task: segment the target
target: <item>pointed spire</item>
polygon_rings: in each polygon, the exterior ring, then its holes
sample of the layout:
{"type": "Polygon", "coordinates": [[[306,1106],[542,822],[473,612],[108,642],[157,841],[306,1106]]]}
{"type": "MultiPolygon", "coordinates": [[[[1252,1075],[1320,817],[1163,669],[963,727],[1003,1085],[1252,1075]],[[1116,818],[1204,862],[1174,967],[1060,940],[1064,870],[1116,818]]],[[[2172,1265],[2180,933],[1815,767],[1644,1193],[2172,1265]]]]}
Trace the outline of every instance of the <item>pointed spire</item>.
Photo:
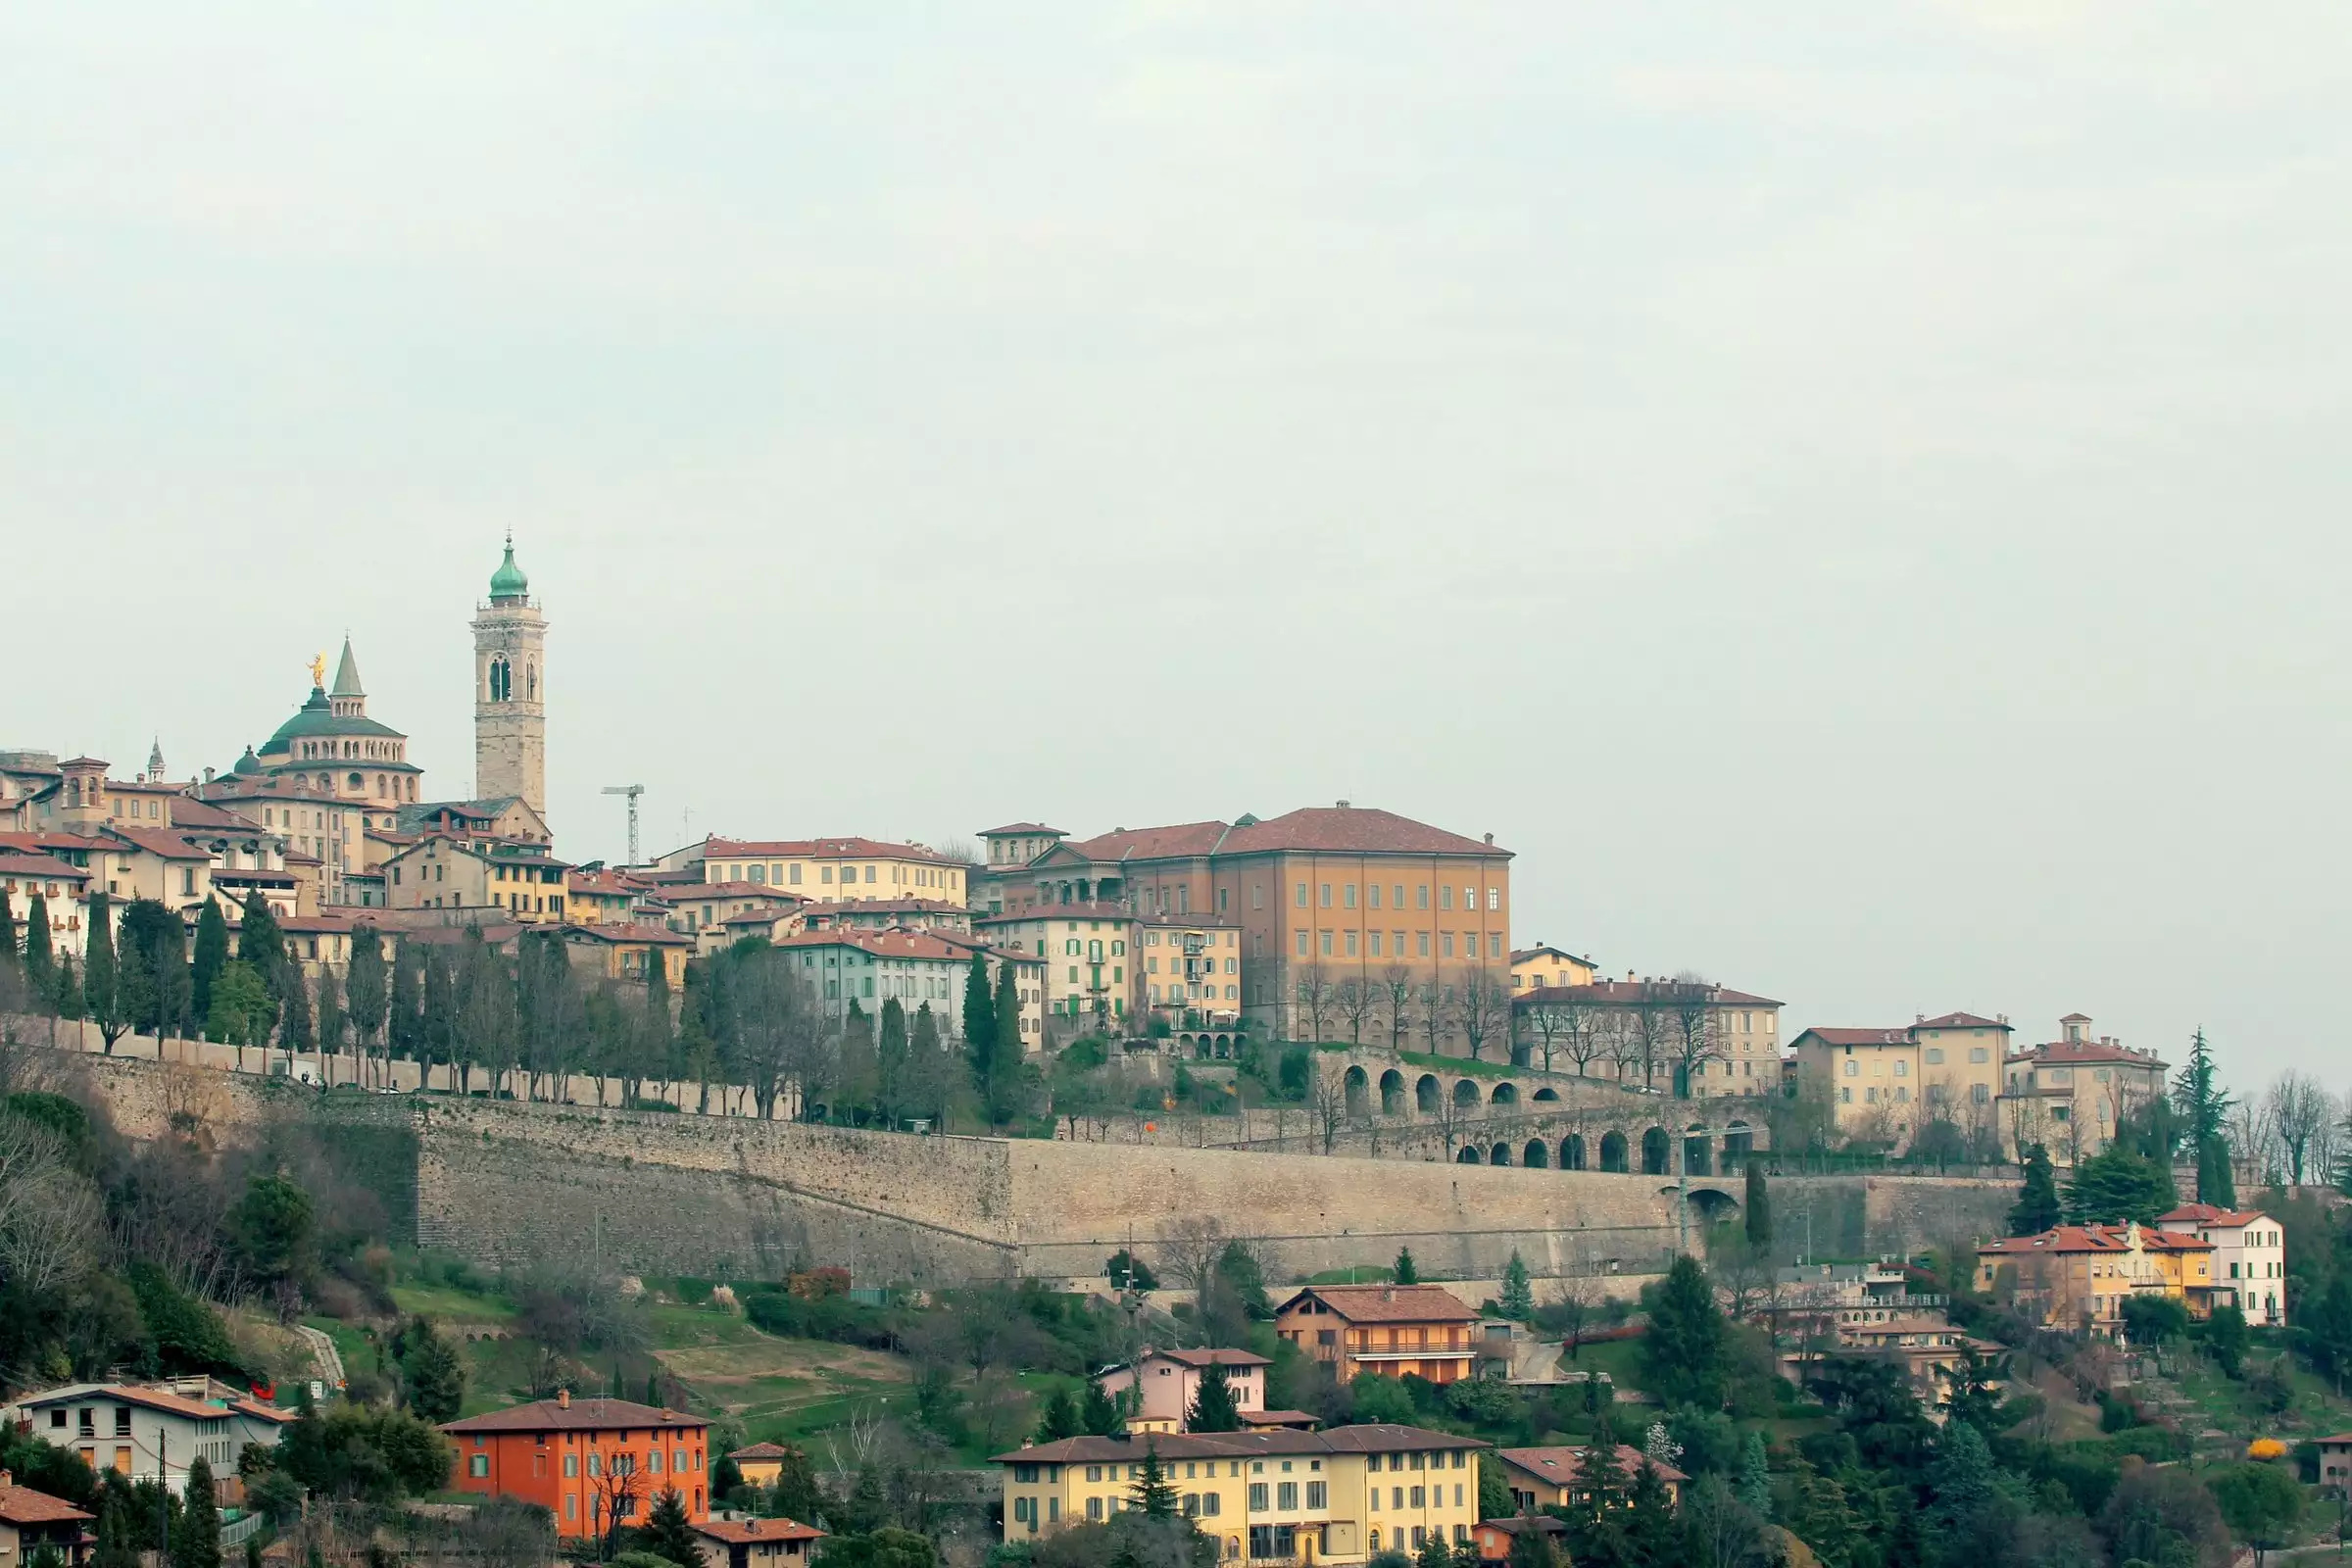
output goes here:
{"type": "Polygon", "coordinates": [[[165,762],[160,746],[160,736],[156,736],[153,741],[147,766],[148,780],[153,781],[162,781],[165,770],[165,762]]]}
{"type": "Polygon", "coordinates": [[[348,633],[345,638],[335,682],[331,695],[338,697],[360,698],[365,694],[348,633]]]}

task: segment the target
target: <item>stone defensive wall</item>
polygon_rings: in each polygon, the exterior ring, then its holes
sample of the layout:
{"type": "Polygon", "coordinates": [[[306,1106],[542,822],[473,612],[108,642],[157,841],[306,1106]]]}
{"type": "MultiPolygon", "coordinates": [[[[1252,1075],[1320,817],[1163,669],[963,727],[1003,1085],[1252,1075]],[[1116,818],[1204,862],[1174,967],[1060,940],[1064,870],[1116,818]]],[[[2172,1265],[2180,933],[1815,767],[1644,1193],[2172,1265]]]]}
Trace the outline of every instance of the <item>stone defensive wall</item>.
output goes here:
{"type": "MultiPolygon", "coordinates": [[[[568,1262],[637,1273],[770,1279],[819,1263],[848,1265],[860,1283],[941,1284],[1004,1276],[1088,1277],[1130,1242],[1147,1254],[1176,1228],[1207,1218],[1263,1249],[1275,1282],[1342,1266],[1389,1263],[1403,1246],[1433,1274],[1495,1278],[1516,1249],[1536,1275],[1655,1272],[1685,1235],[1675,1177],[1390,1158],[885,1133],[724,1117],[429,1096],[326,1094],[281,1079],[61,1053],[61,1084],[105,1104],[126,1135],[155,1138],[176,1127],[225,1144],[251,1143],[281,1117],[328,1124],[327,1149],[383,1196],[403,1238],[497,1267],[568,1262]]],[[[1916,1177],[1778,1178],[1772,1188],[1778,1242],[1840,1258],[1908,1250],[1955,1236],[1996,1235],[2014,1185],[1916,1177]]],[[[1738,1213],[1740,1180],[1691,1175],[1689,1239],[1694,1248],[1706,1221],[1738,1213]]]]}

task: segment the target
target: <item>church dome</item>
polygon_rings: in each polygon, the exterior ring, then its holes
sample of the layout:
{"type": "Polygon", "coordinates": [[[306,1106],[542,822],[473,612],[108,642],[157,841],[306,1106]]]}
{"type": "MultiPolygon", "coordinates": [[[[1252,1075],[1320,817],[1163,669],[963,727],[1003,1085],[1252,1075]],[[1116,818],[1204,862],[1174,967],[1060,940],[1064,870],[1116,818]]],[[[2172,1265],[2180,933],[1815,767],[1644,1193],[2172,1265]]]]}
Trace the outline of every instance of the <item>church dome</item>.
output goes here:
{"type": "Polygon", "coordinates": [[[375,720],[361,715],[336,713],[326,692],[315,686],[309,699],[260,749],[262,756],[289,755],[293,741],[325,736],[406,738],[402,733],[375,720]]]}
{"type": "Polygon", "coordinates": [[[231,773],[238,775],[253,775],[261,773],[263,769],[253,748],[249,745],[240,758],[232,766],[231,773]]]}
{"type": "Polygon", "coordinates": [[[490,595],[493,600],[518,599],[526,596],[528,587],[527,577],[515,562],[511,535],[507,540],[503,564],[490,580],[490,595]]]}

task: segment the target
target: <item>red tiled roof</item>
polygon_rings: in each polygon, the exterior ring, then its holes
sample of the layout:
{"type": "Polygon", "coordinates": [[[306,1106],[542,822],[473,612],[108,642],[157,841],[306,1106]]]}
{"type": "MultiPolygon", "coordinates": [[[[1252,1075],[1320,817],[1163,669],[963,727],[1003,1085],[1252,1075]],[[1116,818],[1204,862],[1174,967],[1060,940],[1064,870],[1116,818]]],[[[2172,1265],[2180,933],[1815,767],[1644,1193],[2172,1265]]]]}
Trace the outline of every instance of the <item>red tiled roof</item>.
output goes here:
{"type": "Polygon", "coordinates": [[[1141,1462],[1148,1448],[1163,1459],[1344,1452],[1380,1452],[1489,1447],[1483,1440],[1395,1424],[1359,1424],[1310,1433],[1275,1428],[1252,1432],[1210,1434],[1156,1434],[1119,1438],[1078,1437],[1031,1446],[991,1456],[996,1463],[1141,1462]]]}
{"type": "Polygon", "coordinates": [[[1301,1290],[1276,1310],[1285,1311],[1304,1298],[1314,1297],[1335,1314],[1348,1321],[1359,1323],[1427,1322],[1472,1322],[1479,1316],[1444,1288],[1433,1285],[1316,1286],[1301,1290]]]}
{"type": "MultiPolygon", "coordinates": [[[[129,827],[109,823],[106,830],[108,835],[124,841],[139,849],[169,859],[209,860],[210,853],[195,847],[179,834],[166,829],[129,827]]],[[[243,832],[258,832],[256,828],[245,828],[243,832]]]]}
{"type": "Polygon", "coordinates": [[[782,1459],[792,1456],[794,1449],[770,1442],[760,1442],[732,1451],[725,1456],[737,1460],[751,1459],[756,1460],[782,1459]]]}
{"type": "Polygon", "coordinates": [[[1936,1017],[1924,1019],[1914,1027],[1933,1028],[1989,1028],[2010,1031],[2012,1026],[1998,1020],[1969,1013],[1964,1011],[1954,1011],[1936,1017]]]}
{"type": "Polygon", "coordinates": [[[1135,830],[1118,829],[1084,841],[1066,842],[1059,847],[1092,861],[1113,861],[1200,857],[1214,851],[1230,831],[1226,823],[1213,820],[1135,830]]]}
{"type": "Polygon", "coordinates": [[[553,1399],[542,1399],[447,1423],[440,1428],[443,1432],[460,1433],[547,1430],[607,1430],[709,1427],[708,1419],[665,1408],[656,1408],[626,1400],[600,1397],[572,1400],[567,1407],[553,1399]]]}
{"type": "Polygon", "coordinates": [[[811,917],[845,913],[966,913],[965,906],[943,900],[909,897],[894,899],[807,903],[801,911],[811,917]]]}
{"type": "Polygon", "coordinates": [[[1038,906],[1019,911],[975,916],[974,924],[993,924],[1058,919],[1102,919],[1132,920],[1137,918],[1134,911],[1118,904],[1102,901],[1089,901],[1038,906]]]}
{"type": "Polygon", "coordinates": [[[227,1410],[162,1390],[112,1384],[106,1385],[74,1385],[53,1395],[24,1397],[19,1403],[35,1408],[51,1403],[99,1398],[108,1402],[136,1404],[165,1413],[198,1420],[219,1420],[227,1417],[227,1410]]]}
{"type": "Polygon", "coordinates": [[[2153,1069],[2166,1069],[2168,1065],[2152,1055],[2135,1052],[2124,1047],[2091,1042],[2058,1042],[2038,1045],[2024,1053],[2008,1057],[2009,1061],[2034,1060],[2044,1065],[2069,1065],[2090,1063],[2116,1063],[2153,1069]]]}
{"type": "Polygon", "coordinates": [[[837,946],[853,948],[879,957],[936,959],[959,962],[968,956],[971,945],[955,943],[933,932],[903,929],[869,930],[837,928],[819,932],[801,933],[774,943],[778,950],[837,946]]]}
{"type": "Polygon", "coordinates": [[[733,898],[756,898],[770,902],[787,902],[798,905],[808,902],[806,896],[792,893],[763,882],[730,881],[717,883],[685,883],[665,885],[655,895],[673,906],[694,901],[733,898]]]}
{"type": "Polygon", "coordinates": [[[769,924],[791,917],[798,910],[775,905],[761,905],[724,917],[719,923],[724,925],[745,924],[769,924]]]}
{"type": "Polygon", "coordinates": [[[0,875],[42,878],[82,882],[89,880],[89,873],[50,855],[33,855],[10,853],[0,848],[0,875]]]}
{"type": "Polygon", "coordinates": [[[171,808],[173,828],[196,829],[236,832],[274,831],[240,814],[193,798],[183,798],[171,808]]]}
{"type": "Polygon", "coordinates": [[[795,841],[740,841],[711,837],[704,843],[704,859],[800,857],[812,859],[857,858],[914,860],[960,867],[963,862],[923,846],[908,844],[894,844],[858,837],[831,837],[795,841]]]}
{"type": "MultiPolygon", "coordinates": [[[[2121,1252],[2128,1250],[2128,1226],[2111,1224],[2062,1225],[2034,1236],[2003,1238],[1978,1248],[1978,1252],[2016,1255],[2038,1253],[2121,1252]]],[[[2154,1227],[2141,1227],[2140,1237],[2143,1250],[2191,1251],[2213,1250],[2213,1244],[2183,1233],[2163,1231],[2154,1227]]]]}
{"type": "Polygon", "coordinates": [[[577,922],[564,924],[562,929],[566,939],[581,937],[609,943],[648,944],[662,946],[693,946],[692,939],[662,926],[629,922],[577,922]]]}
{"type": "Polygon", "coordinates": [[[0,845],[26,851],[57,850],[88,851],[98,846],[99,841],[92,837],[59,832],[0,832],[0,845]]]}
{"type": "Polygon", "coordinates": [[[1509,960],[1514,963],[1543,955],[1548,955],[1568,959],[1591,967],[1592,960],[1588,956],[1580,956],[1561,949],[1547,945],[1540,945],[1535,947],[1512,951],[1509,960]]]}
{"type": "Polygon", "coordinates": [[[785,1518],[752,1519],[733,1521],[712,1518],[692,1525],[697,1533],[714,1541],[731,1544],[763,1542],[823,1539],[825,1532],[785,1518]]]}
{"type": "Polygon", "coordinates": [[[90,1521],[93,1516],[61,1499],[26,1487],[12,1484],[0,1488],[0,1522],[19,1527],[90,1521]]]}
{"type": "Polygon", "coordinates": [[[2157,1217],[2159,1224],[2171,1221],[2180,1221],[2231,1228],[2243,1226],[2269,1217],[2261,1210],[2232,1211],[2201,1202],[2192,1202],[2176,1208],[2157,1217]]]}
{"type": "Polygon", "coordinates": [[[1248,1367],[1272,1364],[1268,1358],[1243,1349],[1218,1348],[1170,1348],[1152,1351],[1150,1358],[1166,1359],[1197,1368],[1213,1364],[1248,1367]]]}
{"type": "Polygon", "coordinates": [[[1240,922],[1203,915],[1161,913],[1141,915],[1140,922],[1148,927],[1210,930],[1240,930],[1240,922]]]}
{"type": "Polygon", "coordinates": [[[1873,1028],[1812,1027],[1799,1034],[1795,1043],[1800,1044],[1808,1035],[1830,1046],[1857,1046],[1909,1045],[1915,1043],[1907,1028],[1877,1029],[1873,1028]]]}
{"type": "MultiPolygon", "coordinates": [[[[1589,1449],[1565,1446],[1541,1446],[1497,1449],[1498,1457],[1530,1474],[1562,1485],[1571,1485],[1582,1478],[1589,1449]]],[[[1619,1468],[1628,1475],[1638,1472],[1644,1463],[1650,1463],[1663,1481],[1686,1482],[1689,1477],[1673,1467],[1649,1461],[1642,1451],[1626,1445],[1616,1445],[1616,1457],[1619,1468]]]]}
{"type": "Polygon", "coordinates": [[[307,935],[347,934],[363,922],[359,916],[343,914],[326,914],[283,916],[279,921],[280,929],[287,934],[307,935]]]}
{"type": "Polygon", "coordinates": [[[1281,851],[1468,856],[1509,858],[1509,851],[1374,808],[1303,808],[1271,819],[1232,829],[1219,849],[1223,855],[1243,855],[1281,851]]]}
{"type": "MultiPolygon", "coordinates": [[[[1544,1001],[1581,1001],[1590,1004],[1612,1006],[1630,1005],[1650,999],[1671,1003],[1679,993],[1679,984],[1671,981],[1640,982],[1601,980],[1586,985],[1534,987],[1516,998],[1518,1005],[1544,1001]]],[[[1778,1007],[1784,1004],[1777,1000],[1725,987],[1707,987],[1713,1005],[1778,1007]]]]}
{"type": "Polygon", "coordinates": [[[981,831],[979,835],[984,838],[1014,835],[1041,834],[1061,835],[1066,831],[1032,822],[1022,822],[1009,824],[981,831]]]}

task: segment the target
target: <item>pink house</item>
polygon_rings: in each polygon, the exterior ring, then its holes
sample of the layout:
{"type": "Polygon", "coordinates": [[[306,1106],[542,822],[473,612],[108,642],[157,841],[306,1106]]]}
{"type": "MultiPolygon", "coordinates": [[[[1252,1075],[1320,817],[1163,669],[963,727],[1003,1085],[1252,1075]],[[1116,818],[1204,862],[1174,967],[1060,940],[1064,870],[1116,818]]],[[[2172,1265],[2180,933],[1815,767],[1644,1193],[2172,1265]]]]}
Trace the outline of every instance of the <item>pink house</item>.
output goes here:
{"type": "Polygon", "coordinates": [[[1307,1419],[1295,1412],[1265,1412],[1264,1403],[1266,1357],[1240,1348],[1146,1350],[1132,1365],[1111,1368],[1097,1377],[1097,1384],[1116,1401],[1135,1389],[1127,1425],[1132,1433],[1180,1433],[1186,1430],[1186,1420],[1198,1394],[1201,1371],[1212,1364],[1222,1365],[1245,1424],[1293,1425],[1289,1419],[1262,1423],[1267,1414],[1307,1419]]]}

